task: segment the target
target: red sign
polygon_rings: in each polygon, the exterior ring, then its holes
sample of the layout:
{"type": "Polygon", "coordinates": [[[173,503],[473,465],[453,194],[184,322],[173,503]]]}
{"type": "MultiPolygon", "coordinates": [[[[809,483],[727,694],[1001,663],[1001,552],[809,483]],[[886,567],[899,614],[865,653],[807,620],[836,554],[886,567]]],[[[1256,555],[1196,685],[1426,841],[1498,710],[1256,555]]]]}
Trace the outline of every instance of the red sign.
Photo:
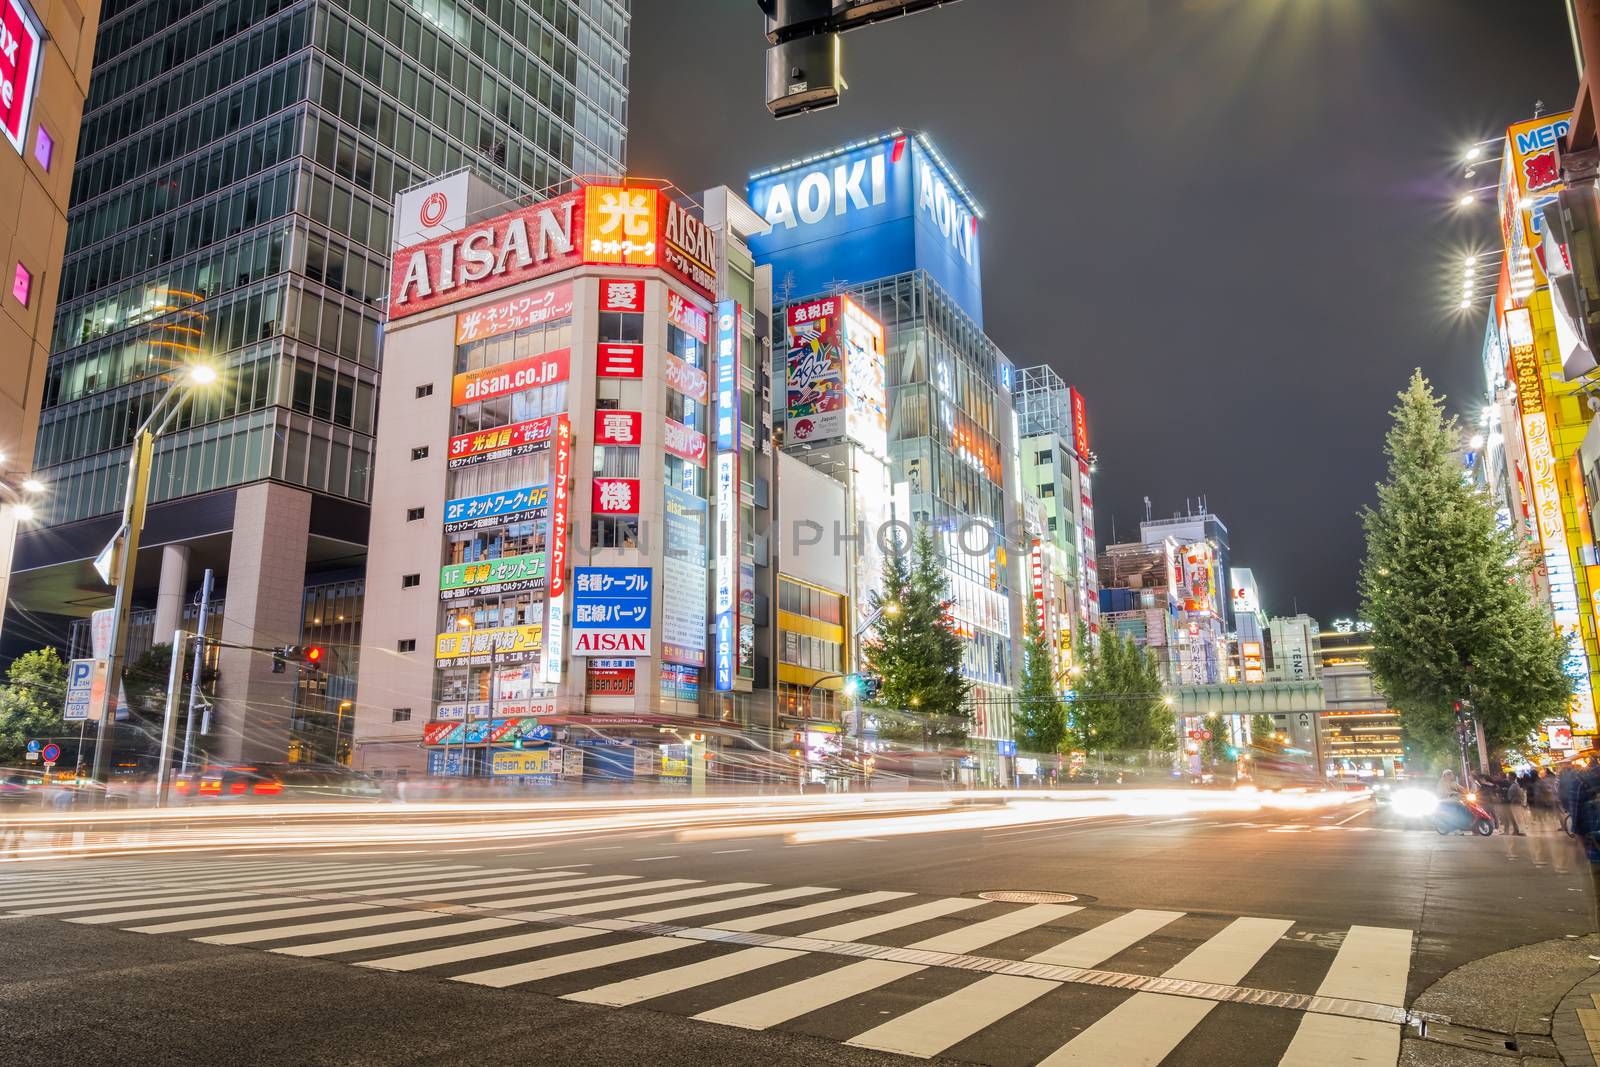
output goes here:
{"type": "Polygon", "coordinates": [[[445,738],[461,724],[452,721],[430,722],[423,725],[423,742],[430,745],[443,743],[445,738]]]}
{"type": "Polygon", "coordinates": [[[456,345],[462,345],[486,338],[520,330],[571,316],[573,300],[571,283],[562,283],[555,286],[530,292],[456,316],[456,345]]]}
{"type": "Polygon", "coordinates": [[[598,445],[610,444],[615,445],[637,445],[641,444],[642,426],[642,414],[638,412],[629,412],[610,410],[597,410],[595,414],[594,435],[594,443],[598,445]]]}
{"type": "Polygon", "coordinates": [[[583,192],[574,192],[531,206],[517,209],[475,226],[397,252],[392,266],[388,317],[391,321],[579,265],[583,260],[583,217],[579,207],[583,192]]]}
{"type": "Polygon", "coordinates": [[[569,416],[562,414],[556,420],[556,444],[553,459],[551,522],[549,545],[549,570],[547,596],[552,601],[564,594],[567,551],[567,533],[569,502],[568,484],[571,471],[572,436],[569,416]]]}
{"type": "Polygon", "coordinates": [[[603,343],[598,346],[596,375],[603,377],[642,378],[644,348],[643,344],[621,343],[603,343]]]}
{"type": "Polygon", "coordinates": [[[32,12],[22,0],[6,0],[0,11],[0,122],[7,138],[20,155],[24,152],[41,55],[41,36],[32,12]]]}
{"type": "Polygon", "coordinates": [[[1069,390],[1070,395],[1073,431],[1075,448],[1081,461],[1086,463],[1089,453],[1089,442],[1084,401],[1081,394],[1074,388],[1069,390]]]}
{"type": "MultiPolygon", "coordinates": [[[[587,673],[588,685],[588,693],[596,695],[634,696],[636,688],[636,668],[632,666],[595,666],[591,660],[587,673]]],[[[624,659],[621,663],[631,663],[624,659]]]]}
{"type": "Polygon", "coordinates": [[[708,377],[705,371],[690,365],[669,353],[664,355],[665,377],[668,386],[689,398],[703,404],[707,402],[708,395],[708,377]]]}
{"type": "Polygon", "coordinates": [[[596,514],[637,514],[639,510],[640,483],[638,479],[595,477],[592,483],[592,511],[596,514]]]}
{"type": "Polygon", "coordinates": [[[667,317],[669,322],[678,326],[705,344],[709,337],[709,315],[695,306],[677,292],[669,289],[667,296],[667,317]]]}
{"type": "Polygon", "coordinates": [[[484,461],[535,452],[548,448],[553,429],[552,419],[547,416],[538,419],[452,437],[449,443],[447,466],[450,470],[484,461]]]}
{"type": "Polygon", "coordinates": [[[1031,562],[1032,591],[1036,609],[1036,620],[1042,634],[1046,626],[1046,594],[1044,578],[1044,556],[1041,540],[1036,538],[1032,540],[1030,564],[1031,562]]]}
{"type": "Polygon", "coordinates": [[[452,386],[452,404],[457,406],[568,380],[570,369],[570,349],[564,348],[537,355],[455,375],[452,386]]]}
{"type": "Polygon", "coordinates": [[[599,310],[603,312],[644,312],[644,282],[635,280],[601,279],[599,283],[600,291],[599,310]]]}
{"type": "Polygon", "coordinates": [[[664,447],[667,452],[701,466],[705,465],[707,449],[707,439],[705,435],[667,417],[664,421],[664,447]]]}

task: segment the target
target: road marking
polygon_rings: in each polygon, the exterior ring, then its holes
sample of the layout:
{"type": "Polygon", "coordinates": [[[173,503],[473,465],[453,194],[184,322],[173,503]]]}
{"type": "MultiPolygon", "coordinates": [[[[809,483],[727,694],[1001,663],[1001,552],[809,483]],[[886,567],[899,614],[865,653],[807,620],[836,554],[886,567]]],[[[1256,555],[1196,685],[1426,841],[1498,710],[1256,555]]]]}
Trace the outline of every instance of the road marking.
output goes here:
{"type": "Polygon", "coordinates": [[[516,897],[474,902],[471,906],[483,908],[508,908],[542,904],[548,902],[584,899],[608,895],[632,892],[642,889],[663,887],[691,883],[691,879],[671,879],[648,882],[635,881],[637,876],[596,876],[581,880],[574,880],[572,884],[619,883],[590,889],[516,897]]]}
{"type": "Polygon", "coordinates": [[[194,905],[100,915],[69,917],[65,921],[81,924],[105,924],[139,919],[218,912],[271,905],[309,903],[308,898],[296,896],[247,899],[203,905],[194,905]]]}
{"type": "Polygon", "coordinates": [[[925,969],[918,965],[876,960],[865,960],[753,996],[695,1015],[694,1019],[751,1029],[765,1029],[876,988],[925,969]]]}
{"type": "Polygon", "coordinates": [[[938,1054],[1016,1011],[1046,993],[1059,987],[1059,983],[1030,978],[1004,975],[990,975],[954,993],[922,1005],[906,1014],[856,1036],[848,1041],[850,1045],[927,1058],[938,1054]]]}
{"type": "Polygon", "coordinates": [[[1340,820],[1337,825],[1342,826],[1371,812],[1367,809],[1363,809],[1355,812],[1344,819],[1340,820]]]}
{"type": "Polygon", "coordinates": [[[564,999],[621,1007],[638,1003],[743,974],[805,955],[802,951],[769,948],[752,948],[682,966],[565,995],[564,999]]]}
{"type": "Polygon", "coordinates": [[[1303,824],[1290,824],[1271,828],[1267,832],[1280,833],[1289,833],[1300,832],[1308,830],[1310,826],[1303,824]]]}
{"type": "Polygon", "coordinates": [[[941,898],[929,902],[807,933],[806,937],[823,940],[852,941],[966,910],[988,902],[963,898],[941,898]]]}
{"type": "MultiPolygon", "coordinates": [[[[459,935],[513,927],[521,924],[514,920],[495,918],[485,918],[430,926],[422,928],[356,936],[330,941],[271,949],[273,953],[303,957],[315,957],[459,935]]],[[[415,917],[435,915],[439,913],[415,913],[415,917]]]]}
{"type": "Polygon", "coordinates": [[[612,850],[621,850],[626,846],[598,846],[596,847],[588,847],[581,850],[586,852],[612,850]]]}
{"type": "Polygon", "coordinates": [[[201,937],[193,939],[200,942],[229,945],[253,944],[267,941],[286,940],[298,937],[341,932],[439,917],[439,913],[427,911],[401,911],[357,916],[343,919],[201,937]]]}
{"type": "Polygon", "coordinates": [[[690,947],[695,943],[672,937],[652,937],[639,940],[537,960],[454,977],[456,981],[501,988],[647,957],[690,947]]]}
{"type": "Polygon", "coordinates": [[[934,936],[908,946],[917,949],[965,954],[1083,909],[1076,905],[1035,904],[1000,915],[946,934],[934,936]]]}
{"type": "MultiPolygon", "coordinates": [[[[432,902],[442,902],[463,900],[525,890],[544,890],[629,881],[635,876],[614,875],[610,876],[582,876],[554,881],[544,880],[555,877],[555,873],[549,874],[529,873],[527,880],[511,884],[441,893],[426,892],[426,898],[432,902]]],[[[388,892],[398,894],[404,891],[402,887],[388,892]]]]}
{"type": "Polygon", "coordinates": [[[638,858],[634,859],[633,862],[651,862],[675,859],[680,857],[676,855],[667,855],[665,856],[658,856],[638,858]]]}
{"type": "MultiPolygon", "coordinates": [[[[1349,929],[1330,969],[1318,989],[1318,996],[1346,998],[1403,1007],[1413,932],[1404,929],[1355,926],[1349,929]]],[[[1339,1067],[1343,1065],[1392,1064],[1399,1058],[1401,1029],[1396,1024],[1306,1012],[1280,1063],[1280,1067],[1339,1067]]]]}
{"type": "Polygon", "coordinates": [[[645,922],[664,922],[704,914],[734,910],[806,896],[834,892],[832,888],[818,887],[797,887],[776,890],[707,903],[694,904],[623,916],[623,920],[645,922]]]}
{"type": "MultiPolygon", "coordinates": [[[[219,890],[261,888],[301,882],[307,877],[306,871],[292,876],[266,878],[259,875],[221,879],[195,876],[117,888],[89,890],[67,894],[41,893],[31,889],[24,894],[10,894],[0,898],[0,907],[37,902],[66,902],[110,898],[122,896],[191,890],[208,890],[215,896],[219,890]]],[[[311,872],[311,877],[320,877],[331,872],[311,872]]],[[[417,877],[418,872],[407,877],[417,877]]]]}
{"type": "Polygon", "coordinates": [[[357,962],[356,966],[395,971],[411,971],[443,964],[448,964],[599,936],[606,931],[582,927],[559,927],[500,938],[447,947],[371,961],[357,962]]]}
{"type": "Polygon", "coordinates": [[[325,903],[285,909],[253,912],[236,915],[185,920],[146,926],[127,928],[131,932],[154,934],[239,925],[324,914],[373,910],[376,905],[357,903],[325,903]]]}
{"type": "Polygon", "coordinates": [[[569,871],[537,872],[522,870],[514,874],[503,874],[485,878],[473,878],[417,882],[382,888],[357,890],[358,895],[407,893],[464,887],[496,887],[488,891],[496,891],[516,889],[523,883],[532,884],[564,874],[577,874],[569,871]]]}
{"type": "MultiPolygon", "coordinates": [[[[1133,1067],[1154,1067],[1167,1057],[1208,1014],[1217,1002],[1140,991],[1118,1005],[1040,1063],[1038,1067],[1091,1067],[1111,1063],[1133,1067]]],[[[1163,978],[1232,985],[1238,983],[1292,925],[1292,921],[1249,917],[1236,919],[1164,973],[1163,978]]]]}
{"type": "Polygon", "coordinates": [[[580,916],[627,909],[638,906],[735,892],[766,887],[767,883],[735,882],[704,885],[635,897],[584,903],[548,909],[555,914],[580,916]]]}
{"type": "Polygon", "coordinates": [[[1121,915],[1064,941],[1053,947],[1028,958],[1028,962],[1090,968],[1095,966],[1183,916],[1183,912],[1138,909],[1121,915]]]}
{"type": "Polygon", "coordinates": [[[752,932],[849,910],[912,895],[906,892],[890,891],[874,891],[781,910],[775,912],[717,923],[715,929],[736,932],[752,932]]]}
{"type": "Polygon", "coordinates": [[[753,850],[749,848],[741,848],[737,849],[731,849],[714,851],[712,855],[721,855],[752,852],[753,850]]]}
{"type": "Polygon", "coordinates": [[[136,907],[151,904],[162,904],[237,898],[239,902],[237,906],[248,906],[259,895],[246,891],[234,891],[225,893],[209,892],[199,892],[182,894],[167,894],[151,897],[116,898],[57,905],[45,907],[11,908],[15,913],[26,916],[39,916],[62,915],[74,912],[90,912],[109,908],[136,907]]]}

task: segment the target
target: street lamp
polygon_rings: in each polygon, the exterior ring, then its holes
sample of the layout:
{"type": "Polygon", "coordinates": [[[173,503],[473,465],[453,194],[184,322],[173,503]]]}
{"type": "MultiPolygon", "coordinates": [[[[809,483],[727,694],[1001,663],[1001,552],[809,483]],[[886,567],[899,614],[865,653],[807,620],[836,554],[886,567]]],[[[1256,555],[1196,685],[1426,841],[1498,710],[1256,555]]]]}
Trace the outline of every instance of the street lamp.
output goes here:
{"type": "Polygon", "coordinates": [[[110,635],[110,655],[105,701],[100,710],[91,780],[98,783],[103,778],[110,721],[114,715],[127,648],[127,632],[139,545],[147,508],[154,441],[169,429],[193,387],[207,387],[219,379],[215,368],[201,363],[189,365],[173,379],[133,435],[121,527],[111,540],[109,565],[115,596],[110,635]]]}

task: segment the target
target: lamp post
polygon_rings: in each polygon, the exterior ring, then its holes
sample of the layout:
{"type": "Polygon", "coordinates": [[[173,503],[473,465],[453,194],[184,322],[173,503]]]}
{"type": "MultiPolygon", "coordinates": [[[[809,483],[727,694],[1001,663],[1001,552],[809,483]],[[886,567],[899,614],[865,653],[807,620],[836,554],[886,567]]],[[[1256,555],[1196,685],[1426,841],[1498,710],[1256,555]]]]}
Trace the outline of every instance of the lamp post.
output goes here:
{"type": "Polygon", "coordinates": [[[111,624],[109,665],[104,703],[100,709],[95,752],[91,772],[91,781],[102,784],[110,722],[115,713],[126,654],[128,625],[139,544],[146,514],[154,441],[170,427],[189,392],[180,386],[206,386],[217,382],[218,372],[207,364],[192,364],[162,394],[133,436],[121,528],[112,538],[114,549],[111,555],[112,581],[116,590],[111,624]]]}

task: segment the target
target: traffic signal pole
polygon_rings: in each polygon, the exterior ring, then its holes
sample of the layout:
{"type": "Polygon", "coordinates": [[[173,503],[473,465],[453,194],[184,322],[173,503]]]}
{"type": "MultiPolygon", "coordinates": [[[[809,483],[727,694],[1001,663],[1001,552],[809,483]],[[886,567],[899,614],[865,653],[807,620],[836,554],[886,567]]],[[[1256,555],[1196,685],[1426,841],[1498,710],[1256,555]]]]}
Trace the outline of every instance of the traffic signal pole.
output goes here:
{"type": "Polygon", "coordinates": [[[164,807],[171,778],[170,758],[174,740],[178,704],[181,699],[183,667],[188,639],[194,635],[178,629],[172,637],[168,685],[158,753],[156,790],[153,804],[157,807],[164,807]]]}

